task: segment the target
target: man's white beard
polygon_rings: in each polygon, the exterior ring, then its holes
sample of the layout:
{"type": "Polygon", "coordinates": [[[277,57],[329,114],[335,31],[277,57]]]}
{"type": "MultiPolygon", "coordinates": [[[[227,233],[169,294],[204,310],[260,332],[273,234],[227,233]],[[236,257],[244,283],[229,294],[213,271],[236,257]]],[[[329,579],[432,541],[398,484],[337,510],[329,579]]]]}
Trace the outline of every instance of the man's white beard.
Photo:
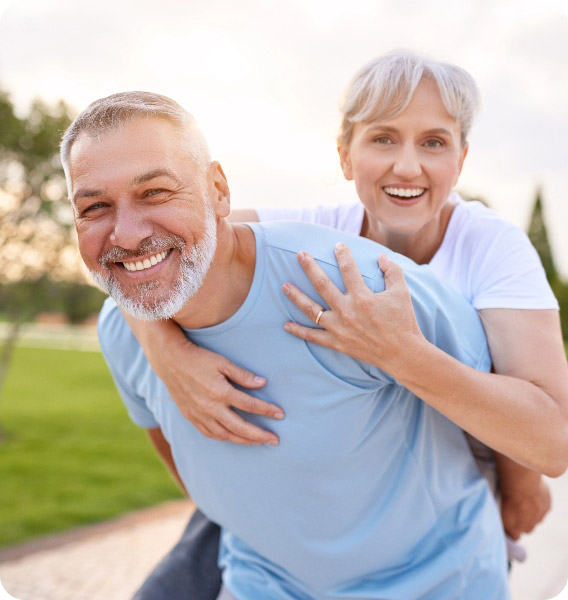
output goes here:
{"type": "Polygon", "coordinates": [[[184,255],[185,243],[183,237],[172,235],[160,238],[152,238],[142,243],[135,253],[117,247],[99,258],[103,271],[90,271],[93,281],[116,301],[118,307],[140,320],[158,320],[171,318],[181,310],[187,301],[197,293],[203,283],[215,254],[217,242],[216,219],[208,199],[205,197],[206,217],[202,239],[192,247],[188,257],[184,255]],[[120,284],[107,265],[111,262],[124,261],[133,261],[138,256],[158,252],[163,249],[170,248],[173,246],[180,251],[180,274],[172,286],[171,293],[162,298],[155,298],[153,292],[159,285],[159,281],[155,280],[139,284],[128,297],[121,288],[120,284]]]}

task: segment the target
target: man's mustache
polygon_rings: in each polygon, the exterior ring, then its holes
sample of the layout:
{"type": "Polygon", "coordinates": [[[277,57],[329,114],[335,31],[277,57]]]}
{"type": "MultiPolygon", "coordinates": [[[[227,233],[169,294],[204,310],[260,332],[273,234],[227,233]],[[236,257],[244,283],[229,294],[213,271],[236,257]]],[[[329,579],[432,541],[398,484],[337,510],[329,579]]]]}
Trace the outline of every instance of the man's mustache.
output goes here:
{"type": "Polygon", "coordinates": [[[98,261],[102,268],[108,270],[111,264],[118,262],[130,261],[143,255],[148,254],[155,253],[172,248],[175,248],[181,251],[185,248],[185,240],[180,236],[171,234],[167,236],[148,238],[142,241],[139,247],[134,251],[125,249],[117,245],[109,251],[99,256],[98,261]]]}

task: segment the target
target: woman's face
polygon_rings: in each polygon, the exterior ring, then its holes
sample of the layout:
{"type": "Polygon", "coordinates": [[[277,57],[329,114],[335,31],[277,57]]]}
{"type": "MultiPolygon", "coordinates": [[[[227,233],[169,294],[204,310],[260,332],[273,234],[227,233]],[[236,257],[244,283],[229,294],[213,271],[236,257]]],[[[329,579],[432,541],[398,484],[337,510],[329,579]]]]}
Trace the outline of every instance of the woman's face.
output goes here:
{"type": "Polygon", "coordinates": [[[437,218],[459,176],[468,149],[462,145],[460,127],[457,121],[449,115],[442,101],[437,85],[429,80],[421,80],[407,108],[395,118],[355,124],[351,140],[347,147],[339,147],[342,169],[347,180],[354,180],[359,198],[367,209],[368,217],[377,219],[383,227],[395,234],[412,235],[437,218]]]}

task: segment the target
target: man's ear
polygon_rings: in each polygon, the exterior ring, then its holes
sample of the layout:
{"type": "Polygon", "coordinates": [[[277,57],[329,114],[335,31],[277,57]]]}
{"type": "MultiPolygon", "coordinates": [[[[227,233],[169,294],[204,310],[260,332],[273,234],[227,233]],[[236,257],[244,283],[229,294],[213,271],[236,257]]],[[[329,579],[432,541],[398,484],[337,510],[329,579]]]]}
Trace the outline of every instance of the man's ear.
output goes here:
{"type": "Polygon", "coordinates": [[[349,149],[349,145],[344,145],[343,146],[341,142],[337,142],[337,149],[340,159],[340,163],[344,176],[348,180],[353,180],[352,166],[350,158],[349,149]]]}
{"type": "Polygon", "coordinates": [[[226,177],[220,163],[213,161],[210,166],[210,186],[211,200],[218,217],[227,217],[230,212],[230,191],[226,177]]]}

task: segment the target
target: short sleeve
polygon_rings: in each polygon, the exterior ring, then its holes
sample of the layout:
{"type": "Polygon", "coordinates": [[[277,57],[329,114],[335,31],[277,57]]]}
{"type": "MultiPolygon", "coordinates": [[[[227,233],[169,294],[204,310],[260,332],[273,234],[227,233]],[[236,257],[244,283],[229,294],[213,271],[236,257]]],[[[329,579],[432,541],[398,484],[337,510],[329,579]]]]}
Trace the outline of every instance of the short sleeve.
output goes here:
{"type": "Polygon", "coordinates": [[[490,242],[484,249],[478,248],[478,260],[472,263],[479,265],[478,286],[474,291],[473,304],[476,309],[497,308],[526,309],[558,309],[559,305],[549,285],[539,257],[526,234],[517,227],[511,225],[503,228],[493,236],[490,242]]]}
{"type": "Polygon", "coordinates": [[[118,391],[131,419],[136,425],[146,428],[154,428],[159,426],[152,413],[147,406],[143,398],[139,396],[133,386],[127,383],[140,363],[141,349],[112,299],[106,299],[98,319],[98,335],[102,353],[108,366],[118,391]]]}

